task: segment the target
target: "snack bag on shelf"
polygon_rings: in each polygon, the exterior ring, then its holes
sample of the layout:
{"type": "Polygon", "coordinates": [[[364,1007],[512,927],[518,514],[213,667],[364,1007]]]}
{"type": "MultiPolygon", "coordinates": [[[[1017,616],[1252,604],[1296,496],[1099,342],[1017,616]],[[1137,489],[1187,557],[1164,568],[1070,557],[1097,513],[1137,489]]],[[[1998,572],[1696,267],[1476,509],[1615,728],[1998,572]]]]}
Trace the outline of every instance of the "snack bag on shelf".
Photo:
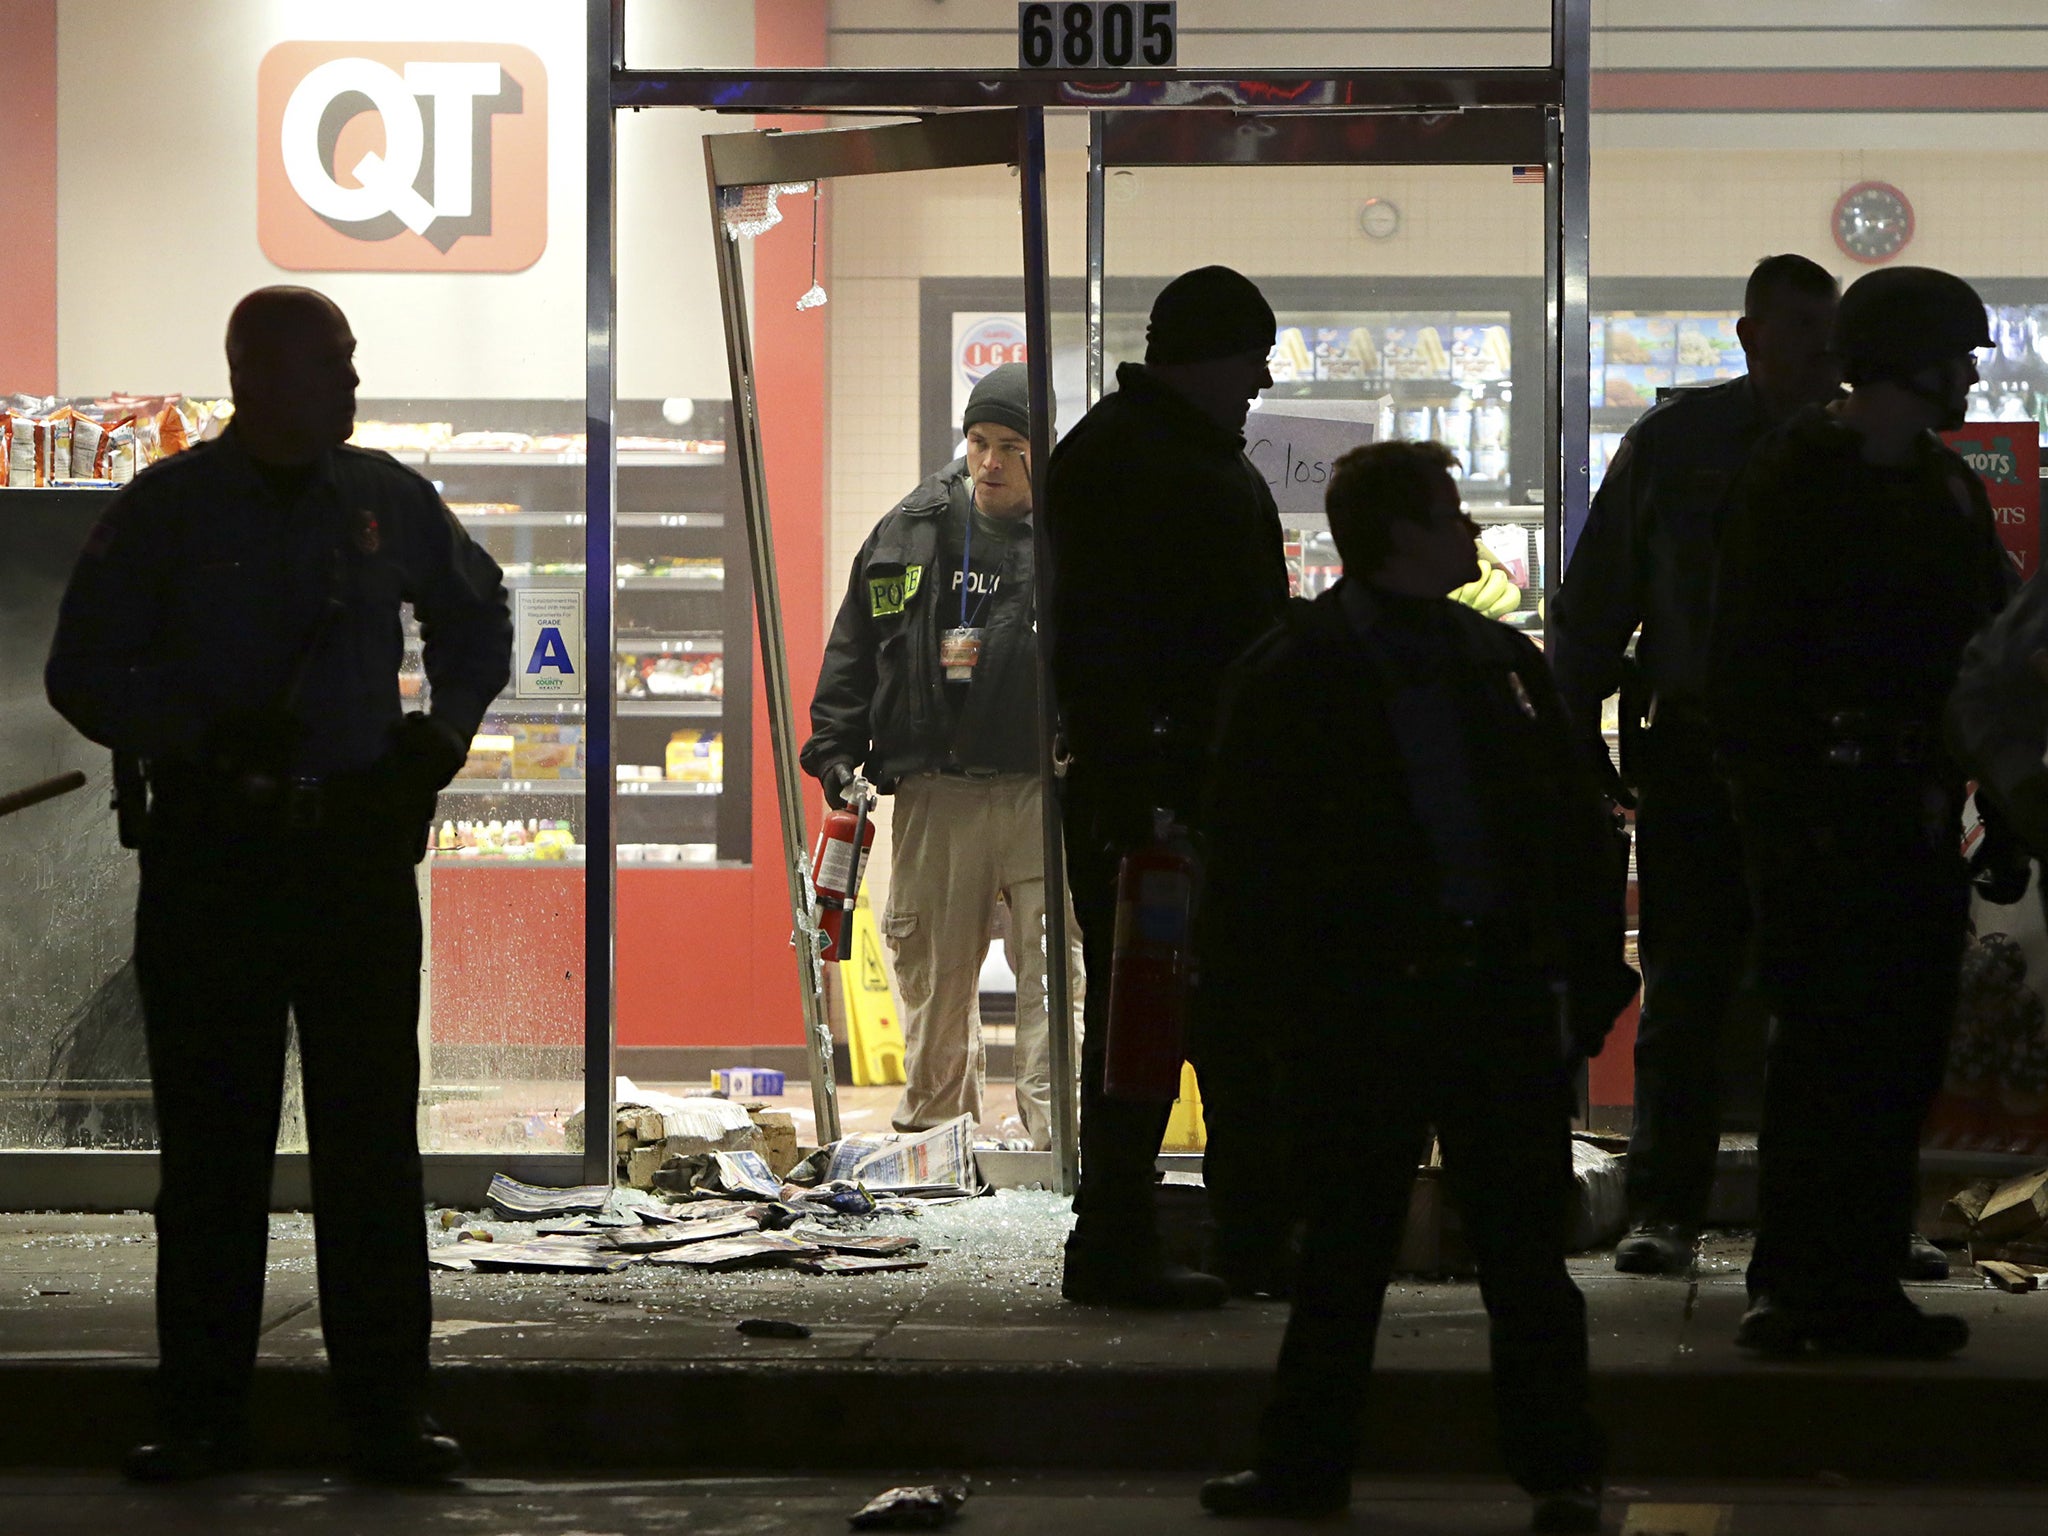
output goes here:
{"type": "Polygon", "coordinates": [[[582,727],[550,723],[518,723],[511,726],[511,777],[518,779],[575,779],[581,777],[582,727]]]}
{"type": "Polygon", "coordinates": [[[464,766],[458,772],[457,777],[467,779],[500,779],[508,777],[515,743],[512,735],[480,732],[472,740],[464,766]]]}
{"type": "Polygon", "coordinates": [[[191,444],[185,420],[174,400],[166,404],[156,418],[157,457],[162,458],[183,451],[191,444]]]}
{"type": "Polygon", "coordinates": [[[665,773],[668,780],[679,782],[721,782],[723,775],[722,733],[712,730],[689,729],[673,732],[666,751],[665,773]]]}

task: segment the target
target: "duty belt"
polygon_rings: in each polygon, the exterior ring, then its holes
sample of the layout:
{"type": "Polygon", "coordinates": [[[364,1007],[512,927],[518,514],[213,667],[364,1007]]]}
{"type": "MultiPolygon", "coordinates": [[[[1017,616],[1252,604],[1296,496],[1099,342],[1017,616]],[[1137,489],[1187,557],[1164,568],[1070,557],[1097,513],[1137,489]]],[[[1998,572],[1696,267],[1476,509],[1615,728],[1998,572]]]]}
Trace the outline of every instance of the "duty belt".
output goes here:
{"type": "Polygon", "coordinates": [[[1844,768],[1918,767],[1933,761],[1936,754],[1935,734],[1924,721],[1891,719],[1867,710],[1840,710],[1826,717],[1825,724],[1828,740],[1822,755],[1829,766],[1844,768]]]}

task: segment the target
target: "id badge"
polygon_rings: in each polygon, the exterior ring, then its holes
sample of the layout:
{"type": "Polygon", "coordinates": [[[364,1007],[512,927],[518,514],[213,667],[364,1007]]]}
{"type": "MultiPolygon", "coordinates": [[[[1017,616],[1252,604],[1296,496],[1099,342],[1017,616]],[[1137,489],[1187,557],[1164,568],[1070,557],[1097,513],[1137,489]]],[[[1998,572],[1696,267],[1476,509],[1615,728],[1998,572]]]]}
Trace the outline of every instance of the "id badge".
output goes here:
{"type": "Polygon", "coordinates": [[[980,658],[984,629],[976,627],[960,627],[947,630],[942,633],[939,646],[939,658],[949,682],[969,681],[980,658]]]}

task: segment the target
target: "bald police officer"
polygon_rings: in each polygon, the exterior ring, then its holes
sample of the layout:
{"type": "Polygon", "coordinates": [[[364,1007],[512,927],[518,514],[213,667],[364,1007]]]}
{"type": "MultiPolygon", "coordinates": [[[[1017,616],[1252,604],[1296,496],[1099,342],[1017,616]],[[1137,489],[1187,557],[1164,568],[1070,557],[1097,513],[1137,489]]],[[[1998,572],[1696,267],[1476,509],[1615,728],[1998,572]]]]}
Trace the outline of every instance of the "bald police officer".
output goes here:
{"type": "Polygon", "coordinates": [[[1635,1103],[1627,1167],[1631,1230],[1616,1250],[1617,1269],[1666,1274],[1690,1265],[1713,1182],[1721,1121],[1721,1045],[1746,962],[1749,910],[1734,819],[1715,767],[1703,693],[1718,522],[1728,490],[1754,444],[1775,425],[1837,393],[1837,371],[1828,347],[1837,286],[1829,272],[1802,256],[1781,253],[1759,262],[1748,280],[1738,332],[1749,372],[1725,383],[1678,391],[1633,425],[1603,479],[1555,602],[1546,652],[1584,752],[1620,800],[1634,802],[1644,992],[1634,1055],[1635,1103]],[[1629,645],[1640,625],[1635,664],[1642,688],[1625,690],[1620,784],[1601,735],[1602,700],[1622,687],[1629,645]]]}
{"type": "Polygon", "coordinates": [[[113,503],[90,539],[64,599],[45,681],[51,703],[77,727],[147,775],[147,817],[123,817],[141,847],[136,959],[160,1138],[157,1438],[130,1451],[123,1470],[137,1482],[183,1482],[231,1469],[246,1457],[247,1399],[261,1321],[270,1177],[280,1112],[288,1014],[297,1022],[311,1147],[322,1326],[357,1477],[375,1482],[434,1482],[459,1468],[460,1448],[425,1416],[430,1310],[416,1121],[421,930],[415,875],[437,794],[459,768],[486,707],[509,679],[511,626],[499,567],[467,537],[429,482],[382,453],[352,448],[355,339],[341,310],[314,290],[271,287],[248,295],[232,313],[226,341],[237,414],[225,434],[143,472],[113,503]],[[431,712],[401,712],[402,604],[411,603],[422,627],[431,712]]]}

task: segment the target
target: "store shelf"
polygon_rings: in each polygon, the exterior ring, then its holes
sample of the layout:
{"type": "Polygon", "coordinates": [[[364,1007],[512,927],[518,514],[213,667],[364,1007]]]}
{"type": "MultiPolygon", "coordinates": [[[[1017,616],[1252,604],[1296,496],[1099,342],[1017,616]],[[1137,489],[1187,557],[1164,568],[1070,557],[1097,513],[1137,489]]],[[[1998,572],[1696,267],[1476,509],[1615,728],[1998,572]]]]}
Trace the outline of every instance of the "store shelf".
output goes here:
{"type": "MultiPolygon", "coordinates": [[[[454,467],[582,467],[586,462],[585,452],[578,450],[550,453],[497,450],[461,451],[457,450],[424,452],[408,450],[393,452],[392,456],[404,463],[454,467]]],[[[724,452],[698,454],[644,450],[624,450],[616,455],[620,467],[710,467],[723,465],[725,458],[724,452]]]]}
{"type": "Polygon", "coordinates": [[[653,513],[623,512],[615,517],[616,526],[624,528],[664,528],[718,530],[725,528],[725,516],[719,513],[653,513]]]}
{"type": "Polygon", "coordinates": [[[717,717],[723,714],[724,706],[723,699],[618,699],[616,703],[616,713],[621,716],[692,717],[702,718],[717,717]]]}
{"type": "Polygon", "coordinates": [[[579,779],[542,780],[522,779],[469,779],[457,778],[444,787],[442,794],[495,798],[512,795],[584,796],[586,781],[579,779]]]}
{"type": "Polygon", "coordinates": [[[520,528],[550,527],[583,527],[588,519],[582,512],[554,512],[476,513],[457,511],[456,516],[465,527],[476,529],[493,527],[520,528]]]}
{"type": "Polygon", "coordinates": [[[724,571],[707,569],[680,575],[663,576],[649,575],[618,577],[616,583],[619,589],[640,591],[655,590],[716,592],[724,590],[724,571]]]}
{"type": "Polygon", "coordinates": [[[718,630],[645,635],[620,635],[614,651],[618,654],[689,654],[722,655],[725,649],[723,633],[718,630]]]}
{"type": "MultiPolygon", "coordinates": [[[[588,516],[581,512],[524,511],[515,513],[476,513],[457,510],[456,517],[467,527],[479,529],[493,527],[520,528],[565,528],[586,526],[588,516]]],[[[701,529],[709,531],[722,529],[726,523],[723,514],[687,513],[619,513],[614,525],[622,528],[701,529]]]]}
{"type": "MultiPolygon", "coordinates": [[[[587,791],[587,780],[457,779],[444,788],[444,794],[485,798],[528,796],[583,797],[587,791]]],[[[647,780],[617,781],[618,796],[697,797],[722,794],[723,785],[711,782],[647,780]]]]}

